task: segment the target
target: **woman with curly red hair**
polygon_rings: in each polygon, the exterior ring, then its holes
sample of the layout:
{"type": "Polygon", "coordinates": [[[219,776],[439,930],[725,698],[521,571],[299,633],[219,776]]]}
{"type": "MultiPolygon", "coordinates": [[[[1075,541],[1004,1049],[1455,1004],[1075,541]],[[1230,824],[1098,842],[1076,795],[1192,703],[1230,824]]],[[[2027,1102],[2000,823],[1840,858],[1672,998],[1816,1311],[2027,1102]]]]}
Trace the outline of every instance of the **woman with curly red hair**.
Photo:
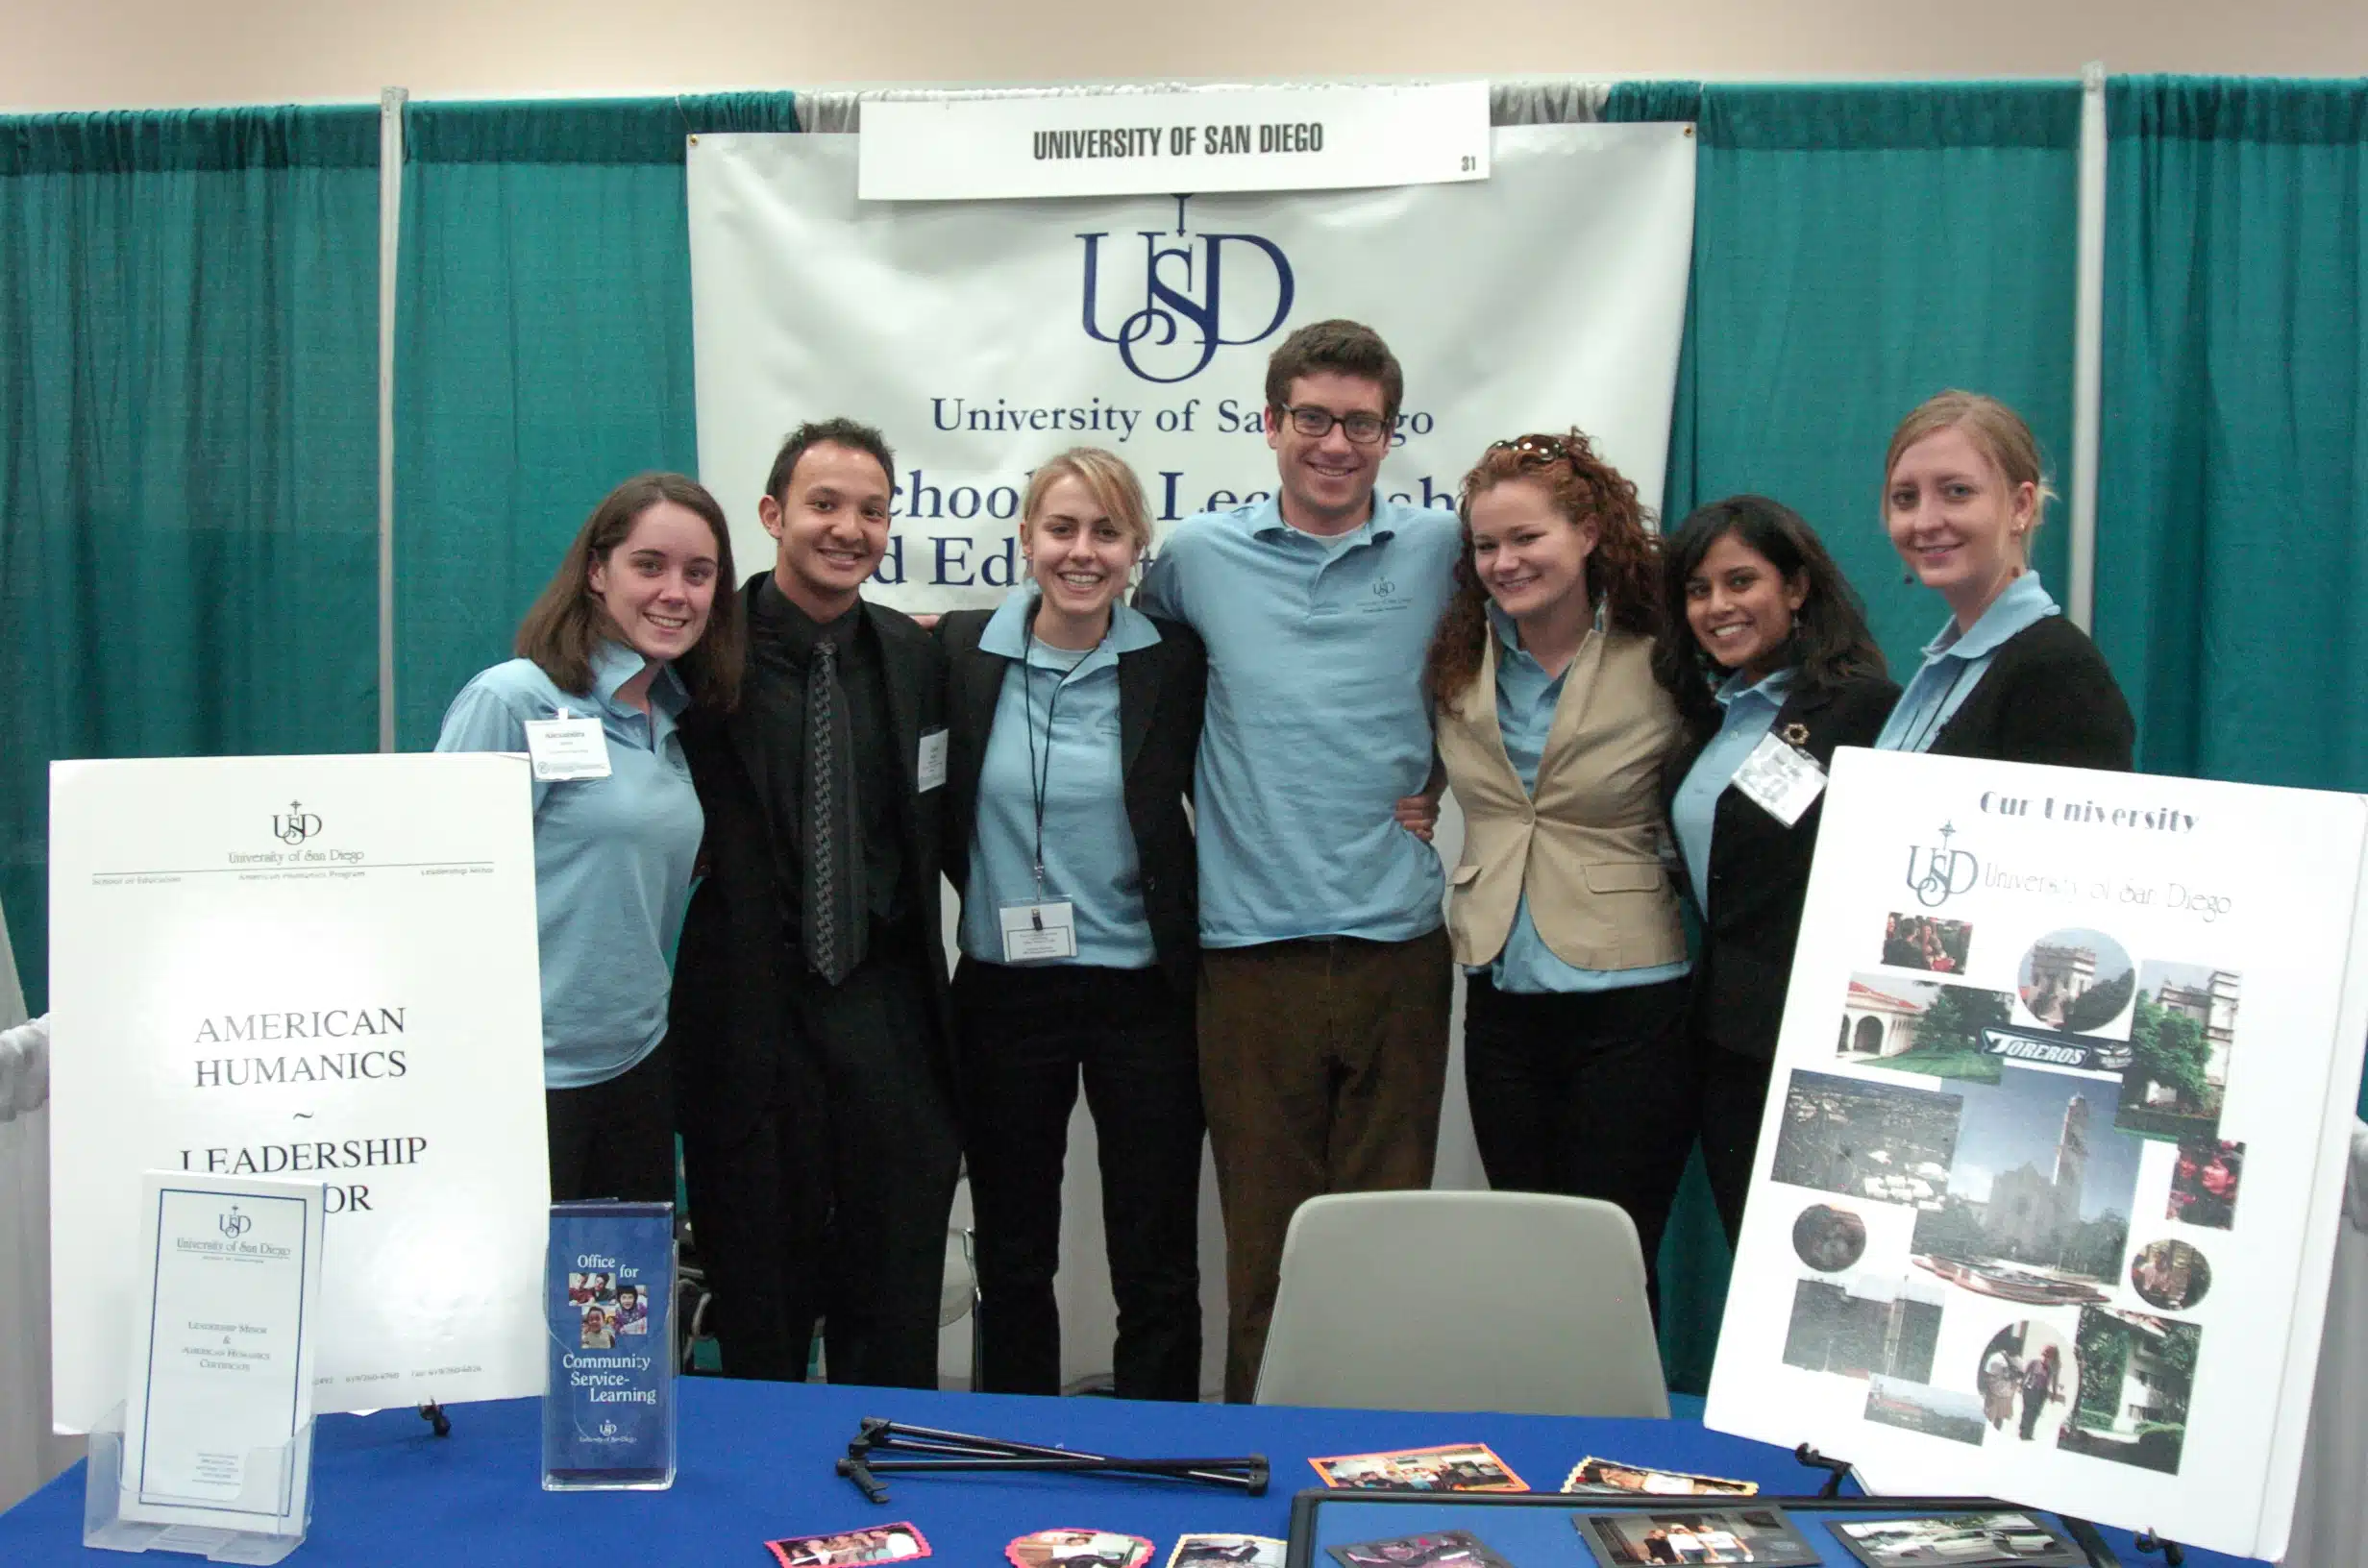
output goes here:
{"type": "Polygon", "coordinates": [[[1460,508],[1465,536],[1455,593],[1434,641],[1426,670],[1440,755],[1466,820],[1464,853],[1451,877],[1448,929],[1456,960],[1468,969],[1465,1071],[1478,1146],[1492,1188],[1596,1197],[1618,1203],[1635,1220],[1648,1276],[1691,1137],[1685,1033],[1689,966],[1659,777],[1684,734],[1677,707],[1653,674],[1654,644],[1664,630],[1658,558],[1635,487],[1577,431],[1495,442],[1463,481],[1460,508]]]}

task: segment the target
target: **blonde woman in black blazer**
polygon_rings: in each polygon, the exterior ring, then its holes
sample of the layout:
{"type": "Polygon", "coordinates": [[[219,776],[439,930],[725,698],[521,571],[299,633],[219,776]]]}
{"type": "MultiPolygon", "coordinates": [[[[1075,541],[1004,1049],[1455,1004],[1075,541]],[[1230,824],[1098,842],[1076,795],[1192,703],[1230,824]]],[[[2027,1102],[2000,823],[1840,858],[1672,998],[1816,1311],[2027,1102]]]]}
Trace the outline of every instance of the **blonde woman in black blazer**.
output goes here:
{"type": "Polygon", "coordinates": [[[1838,747],[1870,745],[1898,696],[1849,586],[1810,527],[1793,511],[1764,497],[1740,496],[1698,508],[1664,540],[1664,592],[1672,633],[1661,646],[1658,672],[1687,722],[1687,741],[1665,776],[1671,817],[1704,935],[1693,977],[1690,1032],[1700,1073],[1698,1126],[1710,1182],[1731,1244],[1739,1229],[1821,813],[1822,796],[1788,825],[1732,782],[1737,767],[1764,740],[1792,747],[1824,770],[1838,747]]]}
{"type": "Polygon", "coordinates": [[[1123,594],[1151,531],[1138,479],[1116,454],[1085,447],[1037,468],[1023,503],[1021,536],[1030,581],[997,610],[948,613],[936,628],[949,657],[946,868],[963,901],[953,994],[963,1055],[958,1094],[975,1213],[981,1299],[978,1388],[993,1392],[1059,1393],[1061,1331],[1052,1285],[1059,1262],[1062,1166],[1079,1079],[1097,1125],[1107,1248],[1119,1320],[1113,1365],[1121,1397],[1194,1400],[1200,1392],[1196,1198],[1204,1130],[1193,1009],[1198,964],[1196,850],[1185,809],[1202,724],[1206,678],[1203,647],[1190,628],[1129,608],[1123,594]],[[1050,903],[1049,926],[1009,920],[1050,903]]]}
{"type": "Polygon", "coordinates": [[[1992,397],[1954,390],[1937,394],[1911,413],[1895,430],[1885,464],[1884,512],[1887,531],[1913,579],[1939,594],[1951,611],[1875,744],[1881,748],[2118,771],[2134,766],[2134,724],[2129,707],[2103,657],[2084,632],[2065,619],[2028,563],[2049,495],[2035,436],[2019,415],[1992,397]]]}

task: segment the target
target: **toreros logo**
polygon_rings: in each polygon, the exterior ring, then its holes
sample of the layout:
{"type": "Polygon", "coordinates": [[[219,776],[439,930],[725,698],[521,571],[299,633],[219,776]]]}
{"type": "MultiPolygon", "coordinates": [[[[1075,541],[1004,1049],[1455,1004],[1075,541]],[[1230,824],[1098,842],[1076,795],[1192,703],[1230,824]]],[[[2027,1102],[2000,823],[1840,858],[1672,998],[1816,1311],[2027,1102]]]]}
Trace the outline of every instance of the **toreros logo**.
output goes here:
{"type": "Polygon", "coordinates": [[[1080,233],[1084,248],[1082,325],[1089,338],[1116,345],[1126,368],[1140,379],[1165,385],[1187,380],[1208,366],[1220,347],[1254,345],[1273,334],[1288,319],[1296,290],[1292,266],[1281,248],[1264,236],[1244,233],[1189,233],[1185,222],[1186,197],[1178,197],[1175,235],[1144,230],[1143,303],[1122,318],[1114,331],[1104,331],[1101,299],[1102,243],[1109,232],[1080,233]],[[1228,319],[1223,308],[1228,246],[1235,259],[1234,283],[1243,290],[1258,289],[1248,311],[1228,319]]]}

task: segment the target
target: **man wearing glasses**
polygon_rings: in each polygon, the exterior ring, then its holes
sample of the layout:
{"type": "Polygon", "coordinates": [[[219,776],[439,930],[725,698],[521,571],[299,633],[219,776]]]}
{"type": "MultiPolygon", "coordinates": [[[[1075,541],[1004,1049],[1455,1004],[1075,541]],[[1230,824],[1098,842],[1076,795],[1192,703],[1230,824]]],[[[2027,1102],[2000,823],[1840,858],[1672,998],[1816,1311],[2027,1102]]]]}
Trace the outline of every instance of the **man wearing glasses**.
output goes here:
{"type": "Polygon", "coordinates": [[[1265,415],[1281,482],[1273,500],[1184,520],[1147,571],[1137,606],[1191,624],[1209,649],[1207,715],[1196,772],[1202,964],[1196,1003],[1201,1082],[1227,1235],[1228,1333],[1225,1397],[1251,1399],[1274,1298],[1285,1230],[1301,1201],[1329,1192],[1428,1187],[1431,1178],[1447,1048],[1451,974],[1439,856],[1394,820],[1395,803],[1425,789],[1434,753],[1421,675],[1427,645],[1450,595],[1461,532],[1453,515],[1393,503],[1373,491],[1402,400],[1402,370],[1380,337],[1360,323],[1333,320],[1299,328],[1270,359],[1265,415]]]}

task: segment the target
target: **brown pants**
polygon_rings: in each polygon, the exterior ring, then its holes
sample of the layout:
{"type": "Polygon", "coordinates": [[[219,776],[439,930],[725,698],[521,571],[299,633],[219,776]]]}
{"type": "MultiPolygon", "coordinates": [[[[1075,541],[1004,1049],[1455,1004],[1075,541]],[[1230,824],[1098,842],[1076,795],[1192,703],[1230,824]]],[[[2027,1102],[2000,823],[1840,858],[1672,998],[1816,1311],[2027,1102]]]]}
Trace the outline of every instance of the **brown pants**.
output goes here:
{"type": "Polygon", "coordinates": [[[1452,977],[1448,938],[1439,931],[1402,943],[1316,939],[1202,951],[1197,1008],[1200,1080],[1226,1233],[1228,1309],[1225,1398],[1238,1404],[1252,1397],[1276,1293],[1283,1242],[1292,1216],[1305,1199],[1331,1192],[1425,1188],[1431,1181],[1447,1056],[1452,977]]]}

